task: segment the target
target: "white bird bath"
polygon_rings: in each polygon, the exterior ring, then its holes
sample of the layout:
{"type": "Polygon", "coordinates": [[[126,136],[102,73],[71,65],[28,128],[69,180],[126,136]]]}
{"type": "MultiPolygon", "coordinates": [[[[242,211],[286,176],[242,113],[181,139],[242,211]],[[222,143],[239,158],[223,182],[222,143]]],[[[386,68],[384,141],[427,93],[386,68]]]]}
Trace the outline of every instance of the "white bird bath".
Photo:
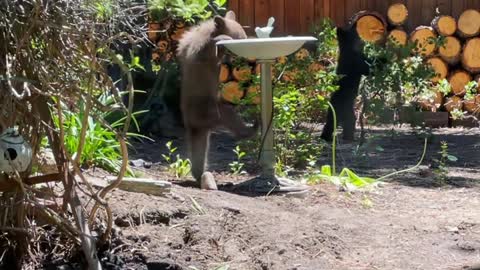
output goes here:
{"type": "Polygon", "coordinates": [[[233,53],[241,57],[250,58],[255,58],[261,65],[261,101],[262,139],[263,143],[260,155],[260,161],[262,168],[262,175],[248,184],[250,190],[261,193],[266,192],[276,192],[299,193],[303,194],[307,192],[308,187],[303,185],[298,185],[293,181],[286,179],[276,177],[274,171],[275,162],[274,143],[274,136],[272,128],[273,108],[273,100],[271,70],[271,66],[277,57],[290,55],[302,47],[305,42],[316,41],[314,37],[299,36],[297,37],[261,38],[234,40],[224,40],[216,43],[217,46],[224,46],[233,53]]]}

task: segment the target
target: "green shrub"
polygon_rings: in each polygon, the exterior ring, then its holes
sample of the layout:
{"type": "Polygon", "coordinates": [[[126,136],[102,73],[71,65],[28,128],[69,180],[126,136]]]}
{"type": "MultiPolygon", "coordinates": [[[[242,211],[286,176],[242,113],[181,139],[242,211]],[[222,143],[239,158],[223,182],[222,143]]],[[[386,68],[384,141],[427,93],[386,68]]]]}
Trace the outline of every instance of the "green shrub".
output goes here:
{"type": "MultiPolygon", "coordinates": [[[[101,95],[97,100],[107,107],[112,107],[113,109],[106,112],[97,112],[91,113],[87,116],[85,115],[85,102],[79,102],[78,106],[79,110],[73,111],[63,102],[61,102],[63,127],[64,131],[65,150],[74,159],[79,145],[79,138],[81,133],[83,118],[87,117],[87,128],[83,150],[79,159],[81,166],[88,168],[94,166],[102,168],[110,172],[118,173],[120,168],[122,156],[120,146],[114,130],[122,127],[125,120],[125,116],[111,123],[102,122],[116,112],[113,104],[114,98],[108,95],[101,95]]],[[[127,137],[132,138],[148,138],[142,135],[135,133],[127,133],[127,137]]],[[[59,130],[59,119],[58,114],[52,114],[54,117],[54,123],[59,130]]],[[[127,174],[133,175],[132,169],[128,169],[127,174]]],[[[135,116],[143,112],[143,111],[132,114],[135,116]]]]}

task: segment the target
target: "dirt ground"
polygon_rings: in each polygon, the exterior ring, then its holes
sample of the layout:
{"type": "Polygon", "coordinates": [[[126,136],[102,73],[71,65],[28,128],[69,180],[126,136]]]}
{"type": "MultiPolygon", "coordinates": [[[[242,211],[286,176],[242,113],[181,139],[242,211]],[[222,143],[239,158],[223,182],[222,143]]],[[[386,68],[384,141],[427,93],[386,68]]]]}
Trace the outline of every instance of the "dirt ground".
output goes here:
{"type": "MultiPolygon", "coordinates": [[[[236,269],[240,270],[259,269],[299,270],[314,269],[468,269],[476,263],[480,265],[480,129],[433,129],[425,160],[419,169],[387,180],[385,185],[369,192],[344,193],[332,184],[324,183],[312,187],[311,193],[304,199],[280,196],[249,196],[229,192],[229,182],[238,182],[254,177],[258,168],[248,165],[249,175],[234,177],[228,174],[228,165],[234,158],[232,150],[236,143],[224,134],[215,134],[212,138],[210,162],[221,191],[203,191],[190,186],[192,179],[176,180],[166,177],[161,156],[166,139],[159,139],[154,143],[136,144],[136,151],[131,153],[133,159],[141,158],[154,164],[143,171],[145,176],[163,180],[171,180],[175,183],[171,194],[161,197],[116,190],[109,201],[114,211],[117,236],[113,240],[110,253],[116,255],[123,264],[119,269],[236,269]],[[448,141],[449,153],[459,158],[457,162],[449,164],[448,181],[440,186],[429,166],[434,158],[439,158],[440,141],[448,141]]],[[[339,145],[338,168],[346,166],[365,176],[378,176],[415,165],[421,156],[423,141],[421,131],[408,128],[398,129],[393,132],[388,128],[372,128],[366,146],[360,147],[356,143],[339,145]]],[[[328,164],[331,160],[327,149],[318,164],[328,164]]],[[[174,145],[179,145],[181,154],[185,149],[181,139],[174,139],[174,145]]]]}

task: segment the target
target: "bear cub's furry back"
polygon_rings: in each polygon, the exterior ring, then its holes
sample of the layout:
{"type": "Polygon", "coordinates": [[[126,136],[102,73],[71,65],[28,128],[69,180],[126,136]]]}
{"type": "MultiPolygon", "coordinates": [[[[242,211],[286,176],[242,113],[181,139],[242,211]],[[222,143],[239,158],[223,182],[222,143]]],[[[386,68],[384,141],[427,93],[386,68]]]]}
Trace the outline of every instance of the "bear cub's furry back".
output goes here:
{"type": "Polygon", "coordinates": [[[181,68],[181,108],[186,130],[186,137],[189,148],[189,153],[192,164],[192,175],[199,182],[204,171],[208,149],[209,135],[211,130],[220,125],[226,127],[238,138],[244,138],[254,135],[255,129],[247,127],[236,113],[233,106],[225,103],[220,100],[218,93],[220,61],[222,56],[216,48],[216,41],[232,39],[245,39],[247,36],[242,26],[235,21],[235,14],[230,10],[225,17],[217,16],[210,20],[204,22],[185,33],[179,43],[178,52],[181,68]]]}

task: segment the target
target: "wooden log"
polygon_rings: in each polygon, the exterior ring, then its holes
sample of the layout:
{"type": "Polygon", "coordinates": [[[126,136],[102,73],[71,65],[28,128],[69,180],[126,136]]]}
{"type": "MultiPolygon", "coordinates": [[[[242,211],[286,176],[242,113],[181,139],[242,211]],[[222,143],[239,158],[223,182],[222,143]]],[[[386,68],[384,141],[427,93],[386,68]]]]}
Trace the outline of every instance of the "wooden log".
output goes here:
{"type": "Polygon", "coordinates": [[[441,15],[436,17],[432,20],[431,25],[439,35],[448,36],[454,35],[457,30],[457,24],[456,20],[452,16],[446,15],[441,15]]]}
{"type": "Polygon", "coordinates": [[[470,72],[475,74],[480,72],[480,38],[476,37],[469,40],[465,43],[461,57],[462,64],[464,68],[470,72]]]}
{"type": "Polygon", "coordinates": [[[304,48],[301,49],[297,52],[295,54],[295,58],[298,60],[302,61],[306,59],[310,54],[308,50],[304,48]]]}
{"type": "Polygon", "coordinates": [[[148,26],[148,31],[147,33],[149,40],[153,42],[154,43],[156,42],[159,36],[159,32],[161,29],[161,25],[158,23],[149,23],[148,26]]]}
{"type": "Polygon", "coordinates": [[[313,62],[309,65],[308,70],[309,72],[314,73],[319,72],[321,70],[325,70],[325,67],[320,63],[316,61],[313,62]]]}
{"type": "MultiPolygon", "coordinates": [[[[59,173],[51,173],[53,174],[49,174],[38,176],[32,176],[27,178],[23,180],[25,185],[33,185],[50,182],[57,182],[61,181],[61,177],[59,173]]],[[[15,180],[8,178],[8,176],[1,174],[0,175],[0,192],[12,191],[13,190],[18,187],[17,183],[15,180]]]]}
{"type": "Polygon", "coordinates": [[[159,40],[157,43],[157,50],[162,53],[166,53],[169,47],[169,42],[166,40],[159,40]]]}
{"type": "Polygon", "coordinates": [[[240,82],[247,81],[251,79],[252,72],[250,67],[245,65],[246,66],[235,67],[233,68],[232,73],[234,79],[240,82]]]}
{"type": "Polygon", "coordinates": [[[425,56],[429,56],[433,54],[436,48],[436,46],[432,39],[435,39],[437,36],[433,28],[428,26],[419,26],[411,33],[410,40],[415,43],[417,44],[415,51],[425,56]]]}
{"type": "Polygon", "coordinates": [[[474,113],[478,112],[480,108],[476,101],[475,96],[474,98],[467,100],[466,98],[463,102],[463,107],[465,110],[466,111],[470,113],[474,113]]]}
{"type": "MultiPolygon", "coordinates": [[[[131,192],[141,193],[158,196],[164,195],[170,192],[172,185],[170,182],[151,179],[137,178],[132,178],[124,177],[118,187],[120,189],[131,192]]],[[[115,177],[108,177],[107,179],[110,183],[118,179],[115,177]]]]}
{"type": "Polygon", "coordinates": [[[451,86],[452,90],[453,93],[457,96],[463,96],[465,93],[465,87],[472,79],[471,75],[467,72],[463,70],[457,70],[453,72],[449,76],[448,80],[451,86]]]}
{"type": "Polygon", "coordinates": [[[445,107],[446,111],[450,112],[454,110],[455,109],[462,110],[463,106],[463,103],[462,98],[461,98],[457,96],[447,97],[445,104],[445,107]]]}
{"type": "Polygon", "coordinates": [[[261,100],[261,93],[260,86],[258,85],[252,85],[248,87],[247,90],[245,97],[244,98],[251,102],[248,103],[256,105],[260,104],[261,100]]]}
{"type": "Polygon", "coordinates": [[[435,83],[447,77],[448,73],[448,66],[446,62],[444,61],[439,57],[432,57],[427,60],[427,64],[429,64],[435,72],[437,75],[430,80],[435,83]]]}
{"type": "Polygon", "coordinates": [[[285,56],[281,56],[277,58],[276,61],[278,64],[286,64],[287,60],[287,57],[285,56]]]}
{"type": "Polygon", "coordinates": [[[298,69],[294,69],[292,70],[288,70],[284,72],[282,76],[282,80],[286,82],[293,82],[297,79],[298,73],[299,72],[298,69]]]}
{"type": "Polygon", "coordinates": [[[467,38],[477,36],[480,32],[480,12],[474,9],[466,9],[460,16],[458,20],[457,27],[458,32],[461,37],[467,38]]]}
{"type": "Polygon", "coordinates": [[[394,43],[394,44],[404,46],[407,44],[408,39],[408,35],[403,29],[397,28],[399,29],[393,29],[388,35],[387,39],[394,43]]]}
{"type": "Polygon", "coordinates": [[[222,89],[221,91],[221,95],[222,99],[226,101],[237,105],[244,95],[244,92],[239,83],[235,81],[231,81],[224,84],[222,89]]]}
{"type": "Polygon", "coordinates": [[[445,61],[451,65],[454,65],[458,63],[460,59],[462,47],[459,39],[453,36],[448,36],[446,37],[445,38],[445,42],[442,47],[441,45],[438,51],[440,57],[445,61]]]}
{"type": "Polygon", "coordinates": [[[176,29],[170,37],[173,40],[177,42],[181,39],[186,30],[185,28],[178,28],[180,29],[176,29]]]}
{"type": "Polygon", "coordinates": [[[219,79],[220,83],[226,83],[230,77],[230,69],[228,65],[224,64],[223,63],[220,67],[219,79]]]}
{"type": "Polygon", "coordinates": [[[351,18],[350,24],[355,26],[360,38],[365,41],[375,43],[383,41],[386,35],[387,23],[384,17],[380,14],[376,12],[370,11],[360,11],[351,18]]]}
{"type": "Polygon", "coordinates": [[[387,18],[390,24],[397,26],[402,25],[405,23],[408,18],[408,10],[406,6],[402,3],[398,3],[391,5],[388,9],[387,14],[387,18]]]}
{"type": "Polygon", "coordinates": [[[443,104],[443,94],[440,92],[436,92],[434,97],[433,100],[420,100],[418,103],[420,107],[423,111],[431,111],[436,112],[443,104]]]}
{"type": "MultiPolygon", "coordinates": [[[[261,64],[256,64],[255,66],[254,73],[258,75],[262,74],[261,73],[261,64]]],[[[271,70],[271,75],[273,81],[275,78],[275,71],[273,67],[271,70]]]]}

